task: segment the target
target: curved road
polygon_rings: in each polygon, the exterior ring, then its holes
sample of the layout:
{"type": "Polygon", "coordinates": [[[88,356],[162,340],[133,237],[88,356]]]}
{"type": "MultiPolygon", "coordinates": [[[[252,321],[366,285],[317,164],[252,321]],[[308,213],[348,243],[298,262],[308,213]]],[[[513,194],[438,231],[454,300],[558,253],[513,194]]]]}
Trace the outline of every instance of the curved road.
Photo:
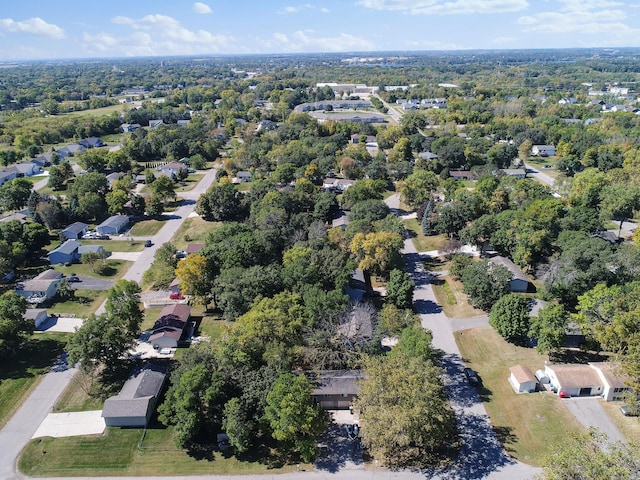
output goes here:
{"type": "MultiPolygon", "coordinates": [[[[76,372],[76,368],[69,368],[65,359],[61,359],[39,383],[10,420],[0,432],[0,479],[9,479],[20,478],[16,472],[16,462],[19,454],[36,430],[53,407],[58,398],[72,379],[76,372]]],[[[168,242],[185,219],[194,211],[196,202],[200,194],[205,192],[215,179],[217,168],[209,170],[194,189],[181,195],[184,200],[183,205],[173,212],[158,233],[152,237],[153,246],[142,251],[137,259],[122,278],[135,281],[139,283],[144,272],[152,262],[156,251],[162,244],[168,242]]],[[[104,303],[97,309],[96,314],[104,313],[104,303]]]]}

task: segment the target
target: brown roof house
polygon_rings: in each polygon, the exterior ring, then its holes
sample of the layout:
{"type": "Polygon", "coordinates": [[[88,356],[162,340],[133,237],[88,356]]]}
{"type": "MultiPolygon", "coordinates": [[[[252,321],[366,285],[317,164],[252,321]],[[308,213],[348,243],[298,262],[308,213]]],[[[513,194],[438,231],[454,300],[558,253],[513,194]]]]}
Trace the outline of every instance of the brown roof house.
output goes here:
{"type": "Polygon", "coordinates": [[[322,408],[326,410],[330,410],[349,409],[359,390],[358,382],[365,377],[363,370],[328,370],[321,371],[316,374],[310,374],[310,380],[316,385],[311,394],[315,402],[322,408]]]}
{"type": "Polygon", "coordinates": [[[161,349],[164,348],[176,348],[189,322],[190,313],[191,307],[186,304],[175,304],[165,306],[162,310],[158,319],[153,326],[149,339],[149,343],[155,348],[161,349]]]}
{"type": "Polygon", "coordinates": [[[105,402],[102,413],[106,425],[120,427],[146,427],[152,415],[166,379],[167,373],[166,367],[155,364],[147,364],[133,373],[125,383],[118,395],[108,398],[105,402]]]}
{"type": "Polygon", "coordinates": [[[489,259],[492,264],[501,265],[507,268],[512,275],[512,279],[509,283],[510,291],[515,292],[527,292],[531,287],[533,290],[533,285],[525,274],[508,258],[501,256],[495,256],[489,259]]]}

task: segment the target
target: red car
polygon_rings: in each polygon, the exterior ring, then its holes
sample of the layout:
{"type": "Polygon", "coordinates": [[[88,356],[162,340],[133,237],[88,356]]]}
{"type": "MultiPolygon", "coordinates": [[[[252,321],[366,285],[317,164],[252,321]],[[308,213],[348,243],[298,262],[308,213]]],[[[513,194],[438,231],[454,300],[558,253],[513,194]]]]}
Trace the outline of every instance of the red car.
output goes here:
{"type": "Polygon", "coordinates": [[[181,294],[183,293],[171,293],[170,295],[170,299],[182,299],[185,297],[181,294]]]}
{"type": "Polygon", "coordinates": [[[570,395],[565,391],[560,391],[558,395],[559,395],[560,398],[570,398],[570,395]]]}

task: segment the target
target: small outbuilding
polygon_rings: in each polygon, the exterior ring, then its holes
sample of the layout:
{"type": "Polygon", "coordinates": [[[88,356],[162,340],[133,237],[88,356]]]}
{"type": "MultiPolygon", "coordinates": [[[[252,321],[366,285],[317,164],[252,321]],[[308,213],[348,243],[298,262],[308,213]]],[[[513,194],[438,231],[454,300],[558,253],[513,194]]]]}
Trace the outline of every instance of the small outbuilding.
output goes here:
{"type": "Polygon", "coordinates": [[[531,287],[532,291],[535,288],[526,275],[516,266],[514,262],[507,258],[502,256],[495,256],[489,259],[492,264],[501,265],[508,269],[512,276],[512,278],[509,283],[510,292],[527,292],[531,287]]]}
{"type": "Polygon", "coordinates": [[[510,368],[509,382],[516,393],[532,393],[536,391],[537,383],[537,379],[533,374],[529,368],[521,365],[517,365],[510,368]]]}
{"type": "Polygon", "coordinates": [[[62,232],[61,230],[61,235],[66,239],[72,239],[76,240],[82,238],[83,235],[87,233],[89,227],[90,226],[82,222],[76,222],[66,227],[62,232]]]}
{"type": "Polygon", "coordinates": [[[48,319],[48,315],[46,309],[40,308],[29,308],[25,310],[24,318],[28,320],[33,320],[34,322],[35,329],[39,329],[48,319]]]}

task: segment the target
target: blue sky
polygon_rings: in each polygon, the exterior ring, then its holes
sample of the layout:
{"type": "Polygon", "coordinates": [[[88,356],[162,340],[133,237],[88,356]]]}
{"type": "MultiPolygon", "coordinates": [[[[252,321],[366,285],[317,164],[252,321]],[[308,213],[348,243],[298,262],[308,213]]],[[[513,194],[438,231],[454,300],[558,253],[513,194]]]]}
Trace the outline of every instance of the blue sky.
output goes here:
{"type": "Polygon", "coordinates": [[[85,0],[4,0],[0,9],[0,61],[28,59],[185,55],[270,53],[485,49],[586,47],[640,47],[640,1],[592,0],[354,0],[342,1],[326,0],[309,2],[254,0],[208,0],[201,2],[178,0],[110,0],[106,2],[92,2],[85,0]]]}

